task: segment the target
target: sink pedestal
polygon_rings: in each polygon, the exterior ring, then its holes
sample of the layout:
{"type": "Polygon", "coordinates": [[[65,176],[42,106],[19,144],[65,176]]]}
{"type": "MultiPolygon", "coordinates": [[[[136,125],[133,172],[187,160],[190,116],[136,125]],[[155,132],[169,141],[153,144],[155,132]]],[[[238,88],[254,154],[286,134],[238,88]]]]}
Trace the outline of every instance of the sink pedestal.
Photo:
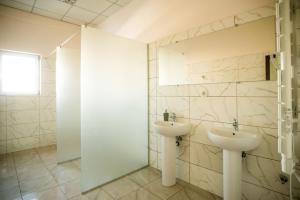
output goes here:
{"type": "Polygon", "coordinates": [[[165,186],[171,186],[176,184],[176,138],[174,137],[170,137],[162,136],[162,184],[165,186]]]}
{"type": "Polygon", "coordinates": [[[241,196],[242,186],[241,188],[242,182],[242,176],[241,178],[242,172],[242,159],[241,152],[237,151],[234,151],[223,149],[223,187],[224,191],[223,192],[224,196],[224,200],[241,200],[242,194],[241,196]]]}

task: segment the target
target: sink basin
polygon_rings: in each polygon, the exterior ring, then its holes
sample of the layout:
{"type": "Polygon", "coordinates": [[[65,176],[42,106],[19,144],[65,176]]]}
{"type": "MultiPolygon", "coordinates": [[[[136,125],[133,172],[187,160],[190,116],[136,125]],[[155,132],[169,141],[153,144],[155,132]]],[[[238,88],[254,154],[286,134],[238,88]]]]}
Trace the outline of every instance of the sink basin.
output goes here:
{"type": "Polygon", "coordinates": [[[208,134],[209,139],[215,144],[221,148],[233,151],[247,151],[252,150],[258,147],[262,140],[262,138],[261,134],[254,133],[246,131],[238,131],[234,133],[232,128],[226,128],[221,127],[219,128],[214,128],[209,131],[208,134]]]}
{"type": "Polygon", "coordinates": [[[262,140],[262,136],[260,134],[242,130],[236,131],[232,128],[217,127],[219,128],[213,128],[208,132],[208,136],[211,141],[216,145],[223,149],[223,200],[241,200],[242,198],[242,151],[247,151],[252,150],[258,147],[262,140]]]}
{"type": "Polygon", "coordinates": [[[162,135],[168,137],[174,137],[183,135],[187,135],[190,132],[191,128],[191,124],[189,123],[175,122],[157,121],[154,123],[154,127],[157,132],[162,135]]]}
{"type": "Polygon", "coordinates": [[[167,187],[172,186],[176,184],[176,154],[177,156],[176,149],[176,136],[186,135],[190,132],[191,128],[191,124],[189,123],[175,122],[157,121],[153,124],[155,129],[161,136],[161,144],[162,160],[161,164],[162,172],[162,185],[167,186],[167,187]]]}

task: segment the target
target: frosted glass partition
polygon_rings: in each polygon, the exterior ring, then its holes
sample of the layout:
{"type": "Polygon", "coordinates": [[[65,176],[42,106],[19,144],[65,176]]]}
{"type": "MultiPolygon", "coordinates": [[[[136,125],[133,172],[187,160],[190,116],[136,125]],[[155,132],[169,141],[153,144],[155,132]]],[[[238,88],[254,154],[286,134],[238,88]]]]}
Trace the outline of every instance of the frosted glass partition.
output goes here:
{"type": "Polygon", "coordinates": [[[57,142],[58,162],[62,162],[74,159],[80,157],[80,94],[80,49],[61,48],[57,48],[56,65],[57,66],[56,73],[57,84],[56,85],[56,101],[57,111],[56,109],[57,117],[57,142]]]}
{"type": "Polygon", "coordinates": [[[82,80],[81,107],[81,134],[82,148],[81,152],[82,190],[83,192],[113,180],[145,166],[148,165],[148,147],[147,124],[147,49],[146,44],[112,35],[90,27],[82,27],[81,56],[81,76],[82,80]]]}

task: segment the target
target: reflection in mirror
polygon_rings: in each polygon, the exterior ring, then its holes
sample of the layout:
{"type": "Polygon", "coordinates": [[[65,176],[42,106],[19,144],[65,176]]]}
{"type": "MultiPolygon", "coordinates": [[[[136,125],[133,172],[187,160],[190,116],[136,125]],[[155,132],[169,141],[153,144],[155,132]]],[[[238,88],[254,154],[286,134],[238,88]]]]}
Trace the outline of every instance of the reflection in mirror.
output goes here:
{"type": "Polygon", "coordinates": [[[191,84],[209,83],[232,82],[271,80],[276,80],[276,71],[274,63],[276,62],[275,49],[275,20],[273,16],[255,21],[249,23],[203,35],[168,45],[159,48],[159,85],[166,85],[191,84]]]}

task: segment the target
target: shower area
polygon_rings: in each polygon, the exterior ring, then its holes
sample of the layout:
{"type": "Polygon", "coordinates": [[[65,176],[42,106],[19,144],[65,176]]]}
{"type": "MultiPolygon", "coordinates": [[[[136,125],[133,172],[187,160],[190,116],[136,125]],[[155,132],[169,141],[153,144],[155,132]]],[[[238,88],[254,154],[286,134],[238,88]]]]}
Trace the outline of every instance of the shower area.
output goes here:
{"type": "Polygon", "coordinates": [[[56,90],[57,96],[56,100],[57,128],[57,155],[59,164],[80,159],[81,163],[81,192],[85,192],[142,168],[148,165],[148,137],[147,132],[148,128],[147,107],[147,44],[116,36],[91,27],[82,26],[81,31],[73,35],[56,49],[56,90]]]}

